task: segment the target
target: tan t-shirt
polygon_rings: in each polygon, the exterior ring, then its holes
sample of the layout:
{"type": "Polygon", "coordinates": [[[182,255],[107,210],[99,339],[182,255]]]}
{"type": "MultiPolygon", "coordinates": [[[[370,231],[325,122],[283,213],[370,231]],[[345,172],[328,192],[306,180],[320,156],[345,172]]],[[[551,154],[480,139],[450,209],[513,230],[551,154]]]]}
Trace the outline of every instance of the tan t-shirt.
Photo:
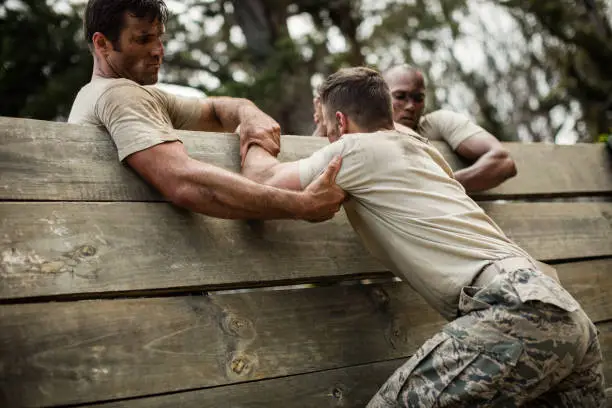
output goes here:
{"type": "Polygon", "coordinates": [[[152,86],[142,86],[133,81],[122,78],[107,78],[95,77],[92,81],[83,87],[76,96],[68,119],[69,123],[94,125],[106,128],[117,147],[119,160],[122,160],[131,154],[165,142],[179,140],[174,129],[195,130],[202,111],[202,103],[200,99],[179,97],[152,86]]]}
{"type": "Polygon", "coordinates": [[[456,318],[460,290],[471,283],[481,269],[491,261],[511,256],[529,256],[508,238],[474,201],[466,195],[464,188],[452,176],[452,171],[439,152],[424,139],[414,132],[408,134],[395,131],[387,131],[365,134],[347,134],[337,141],[321,149],[308,158],[298,161],[302,188],[306,186],[325,169],[329,161],[338,154],[343,157],[342,166],[336,180],[338,185],[351,195],[344,208],[353,227],[371,253],[398,276],[403,278],[448,320],[456,318]]]}
{"type": "Polygon", "coordinates": [[[429,140],[445,140],[454,151],[464,141],[470,137],[479,134],[490,134],[485,130],[474,123],[465,116],[458,113],[446,110],[438,110],[421,117],[416,131],[421,135],[429,140]]]}

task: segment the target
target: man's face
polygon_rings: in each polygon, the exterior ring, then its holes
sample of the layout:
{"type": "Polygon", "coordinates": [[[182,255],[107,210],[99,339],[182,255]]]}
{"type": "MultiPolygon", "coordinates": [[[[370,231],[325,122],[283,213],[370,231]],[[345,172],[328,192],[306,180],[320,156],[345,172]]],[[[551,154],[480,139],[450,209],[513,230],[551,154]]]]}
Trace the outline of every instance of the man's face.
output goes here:
{"type": "Polygon", "coordinates": [[[421,74],[417,72],[402,72],[394,75],[387,81],[392,96],[393,116],[394,121],[413,129],[417,127],[425,105],[425,93],[424,80],[421,74]]]}
{"type": "Polygon", "coordinates": [[[107,62],[113,71],[120,77],[130,79],[142,85],[151,85],[156,83],[164,54],[164,48],[162,42],[162,37],[165,31],[165,26],[156,19],[152,22],[147,18],[138,19],[127,13],[124,20],[125,26],[121,32],[119,39],[119,49],[114,49],[107,55],[107,62]]]}

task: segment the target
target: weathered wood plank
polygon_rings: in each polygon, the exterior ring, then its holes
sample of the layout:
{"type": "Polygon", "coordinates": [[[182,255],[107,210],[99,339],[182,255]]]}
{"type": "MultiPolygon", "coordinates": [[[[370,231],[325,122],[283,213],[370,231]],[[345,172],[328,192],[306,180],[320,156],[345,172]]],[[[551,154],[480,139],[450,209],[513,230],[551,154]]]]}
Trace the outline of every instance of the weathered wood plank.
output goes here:
{"type": "Polygon", "coordinates": [[[172,407],[191,408],[215,407],[266,408],[323,408],[328,407],[363,408],[394,370],[404,363],[405,359],[389,361],[282,378],[244,383],[189,392],[183,392],[164,396],[120,401],[94,406],[102,408],[168,408],[172,407]]]}
{"type": "Polygon", "coordinates": [[[403,284],[335,287],[288,291],[262,291],[238,294],[151,299],[86,301],[39,304],[1,305],[0,312],[0,406],[47,406],[140,396],[304,373],[405,357],[409,355],[441,326],[441,319],[403,284]]]}
{"type": "MultiPolygon", "coordinates": [[[[118,165],[115,148],[110,139],[103,131],[94,127],[71,125],[60,123],[0,117],[0,200],[159,201],[161,197],[124,166],[118,165]]],[[[514,143],[506,143],[517,163],[520,175],[480,197],[571,196],[590,194],[612,194],[612,159],[603,144],[590,144],[570,146],[562,146],[539,144],[529,145],[514,143]],[[569,166],[568,163],[580,163],[580,166],[569,166]]],[[[233,170],[238,170],[238,141],[235,135],[187,132],[180,132],[190,154],[198,159],[233,170]]],[[[283,140],[283,152],[281,158],[294,160],[305,156],[328,143],[324,138],[285,136],[283,140]]],[[[462,168],[462,164],[443,144],[435,143],[455,168],[462,168]]]]}
{"type": "MultiPolygon", "coordinates": [[[[203,406],[223,406],[247,408],[266,407],[274,408],[349,407],[360,408],[365,406],[369,400],[394,370],[406,361],[402,359],[364,365],[276,379],[233,385],[150,398],[144,398],[97,405],[101,408],[163,408],[168,407],[199,408],[203,406]]],[[[608,357],[605,366],[608,385],[612,376],[612,360],[608,357]]],[[[612,353],[610,343],[612,336],[605,336],[604,341],[604,351],[612,353]]],[[[612,403],[612,387],[606,390],[608,404],[612,403]]]]}
{"type": "MultiPolygon", "coordinates": [[[[2,305],[0,310],[0,406],[42,406],[81,403],[136,397],[307,373],[407,357],[442,326],[443,320],[404,284],[347,286],[281,291],[258,291],[249,293],[168,298],[67,302],[40,304],[2,305]]],[[[612,355],[612,322],[598,324],[601,334],[604,356],[612,355]]],[[[611,375],[610,366],[606,366],[606,376],[611,375]]]]}
{"type": "MultiPolygon", "coordinates": [[[[67,294],[198,288],[242,287],[288,283],[301,283],[326,278],[334,280],[352,278],[384,271],[365,251],[342,214],[323,224],[289,221],[250,223],[215,219],[181,210],[164,203],[6,203],[0,203],[0,299],[67,294]]],[[[487,204],[486,209],[510,236],[535,257],[544,260],[555,260],[612,255],[612,228],[606,214],[612,214],[612,203],[514,203],[510,204],[487,204]]]]}
{"type": "MultiPolygon", "coordinates": [[[[598,322],[612,320],[612,258],[562,264],[555,265],[561,282],[568,292],[580,301],[582,307],[593,321],[598,322]]],[[[612,367],[612,343],[611,341],[610,361],[612,367]]],[[[610,379],[612,382],[612,375],[610,379]]]]}

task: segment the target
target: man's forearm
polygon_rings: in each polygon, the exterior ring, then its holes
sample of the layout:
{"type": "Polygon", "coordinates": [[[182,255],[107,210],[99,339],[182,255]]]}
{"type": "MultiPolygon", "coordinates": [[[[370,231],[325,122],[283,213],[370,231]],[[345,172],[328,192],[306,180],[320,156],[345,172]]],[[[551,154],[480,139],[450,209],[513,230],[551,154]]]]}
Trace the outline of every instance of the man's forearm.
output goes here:
{"type": "Polygon", "coordinates": [[[188,165],[177,192],[171,198],[175,204],[193,211],[220,218],[237,219],[270,219],[301,218],[305,213],[305,199],[300,193],[275,188],[256,183],[241,176],[217,167],[204,164],[193,160],[188,165]]]}
{"type": "Polygon", "coordinates": [[[244,161],[241,172],[244,176],[259,183],[266,184],[266,181],[272,176],[271,169],[280,163],[277,158],[276,158],[266,151],[258,146],[253,146],[249,148],[244,161]]]}
{"type": "Polygon", "coordinates": [[[230,132],[234,132],[238,126],[243,121],[255,112],[260,112],[256,105],[247,99],[224,97],[216,97],[209,100],[211,104],[214,114],[223,127],[224,131],[230,132]]]}
{"type": "Polygon", "coordinates": [[[468,167],[455,172],[455,177],[465,188],[469,192],[475,192],[487,190],[497,186],[509,178],[515,176],[517,172],[514,162],[505,150],[489,152],[482,156],[474,163],[468,167]]]}

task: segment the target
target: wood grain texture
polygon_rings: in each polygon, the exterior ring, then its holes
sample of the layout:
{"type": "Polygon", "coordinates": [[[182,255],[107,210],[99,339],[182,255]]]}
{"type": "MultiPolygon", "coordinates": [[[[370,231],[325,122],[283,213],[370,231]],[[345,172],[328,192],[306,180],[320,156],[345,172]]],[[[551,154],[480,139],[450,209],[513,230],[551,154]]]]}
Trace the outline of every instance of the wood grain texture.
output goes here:
{"type": "MultiPolygon", "coordinates": [[[[362,408],[395,369],[403,364],[403,359],[364,365],[276,379],[233,385],[156,397],[119,401],[107,404],[95,405],[101,408],[168,408],[173,407],[192,408],[225,406],[247,408],[298,408],[325,407],[362,408]]],[[[608,385],[612,376],[612,361],[608,358],[605,366],[608,385]]],[[[610,342],[612,337],[604,337],[604,350],[611,352],[610,342]]],[[[612,388],[608,388],[606,392],[608,407],[612,402],[612,388]]]]}
{"type": "MultiPolygon", "coordinates": [[[[122,399],[309,373],[408,357],[445,322],[406,285],[393,283],[380,285],[360,285],[280,291],[262,291],[234,294],[214,294],[186,297],[87,301],[38,304],[0,305],[0,406],[46,406],[122,399]]],[[[612,356],[612,321],[599,323],[604,356],[612,356]]],[[[610,365],[606,365],[606,377],[611,378],[610,365]]]]}
{"type": "Polygon", "coordinates": [[[311,372],[410,356],[425,339],[436,333],[443,321],[403,284],[337,287],[289,291],[261,291],[248,293],[170,298],[66,302],[42,304],[0,305],[0,406],[42,406],[80,403],[147,395],[311,372]]]}
{"type": "MultiPolygon", "coordinates": [[[[61,123],[0,117],[0,200],[157,201],[163,199],[127,168],[118,163],[115,147],[107,134],[98,128],[61,123]]],[[[519,175],[497,188],[476,196],[483,198],[501,198],[531,196],[572,196],[590,194],[612,194],[612,155],[607,152],[603,144],[589,144],[569,146],[562,146],[539,144],[528,145],[515,143],[505,143],[517,163],[519,175]],[[580,163],[580,166],[568,166],[568,163],[580,163]]],[[[239,167],[238,154],[238,140],[236,135],[198,132],[179,132],[190,154],[197,159],[236,171],[239,167]]],[[[281,160],[295,160],[310,154],[328,143],[324,138],[292,136],[284,136],[283,141],[281,160]]],[[[435,143],[455,169],[465,166],[443,143],[435,143]]]]}
{"type": "Polygon", "coordinates": [[[184,392],[158,397],[119,401],[95,406],[101,408],[191,408],[214,407],[267,408],[363,408],[393,371],[404,363],[406,359],[400,359],[357,366],[269,380],[258,381],[189,392],[184,392]]]}
{"type": "MultiPolygon", "coordinates": [[[[180,210],[166,203],[0,203],[0,299],[8,299],[68,294],[197,288],[248,287],[289,283],[300,283],[327,279],[336,280],[374,274],[386,270],[365,251],[343,215],[321,224],[291,221],[249,223],[216,219],[180,210]]],[[[612,255],[612,227],[605,214],[612,214],[612,203],[515,203],[511,204],[487,204],[486,209],[508,234],[522,247],[540,260],[555,260],[612,255]]]]}
{"type": "MultiPolygon", "coordinates": [[[[564,287],[580,302],[582,307],[591,319],[596,322],[600,322],[612,320],[612,258],[603,259],[554,265],[558,272],[559,277],[564,287]]],[[[610,351],[611,362],[612,364],[612,348],[610,351]]],[[[608,378],[612,381],[612,376],[608,378]]]]}

